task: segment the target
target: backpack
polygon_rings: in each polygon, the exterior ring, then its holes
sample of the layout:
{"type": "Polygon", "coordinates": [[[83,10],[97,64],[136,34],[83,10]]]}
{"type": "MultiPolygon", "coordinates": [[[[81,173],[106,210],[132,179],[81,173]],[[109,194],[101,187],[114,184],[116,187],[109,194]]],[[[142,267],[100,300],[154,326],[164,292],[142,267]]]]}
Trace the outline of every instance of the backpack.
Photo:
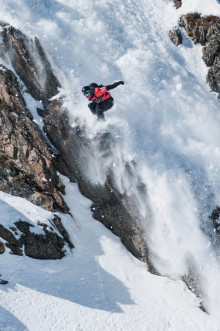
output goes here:
{"type": "Polygon", "coordinates": [[[88,85],[89,87],[93,88],[98,87],[98,84],[94,83],[92,83],[88,85]]]}
{"type": "Polygon", "coordinates": [[[94,89],[97,87],[103,87],[103,85],[99,85],[96,83],[92,83],[88,85],[91,89],[91,95],[94,96],[94,89]]]}

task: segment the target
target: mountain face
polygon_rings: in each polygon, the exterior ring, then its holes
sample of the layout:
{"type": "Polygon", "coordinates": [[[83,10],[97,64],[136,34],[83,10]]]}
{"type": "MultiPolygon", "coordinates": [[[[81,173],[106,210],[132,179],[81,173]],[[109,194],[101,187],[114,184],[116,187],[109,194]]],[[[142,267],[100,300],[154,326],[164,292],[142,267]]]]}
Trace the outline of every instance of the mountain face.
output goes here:
{"type": "MultiPolygon", "coordinates": [[[[211,327],[211,319],[216,315],[219,321],[219,221],[219,149],[218,100],[206,85],[205,78],[209,67],[208,81],[213,91],[219,93],[219,21],[217,17],[186,13],[183,8],[187,1],[129,1],[121,0],[114,4],[110,1],[80,2],[61,0],[18,1],[13,15],[17,21],[5,16],[16,28],[5,22],[0,22],[0,135],[1,139],[0,160],[0,205],[2,210],[0,229],[1,274],[0,285],[9,280],[9,286],[1,286],[1,307],[11,312],[31,330],[59,330],[150,329],[195,329],[219,330],[211,327]],[[81,94],[81,86],[94,81],[105,84],[122,79],[126,85],[114,90],[115,105],[106,115],[106,121],[100,124],[89,114],[86,101],[81,94]],[[141,263],[128,254],[111,231],[117,235],[125,246],[141,263]],[[173,46],[168,37],[168,31],[180,21],[179,27],[169,33],[177,47],[173,46]],[[166,277],[155,277],[146,270],[151,272],[166,277]],[[20,8],[25,20],[20,21],[20,8]],[[99,221],[110,230],[106,231],[99,221]],[[25,204],[19,210],[18,204],[25,204]],[[200,61],[202,53],[204,61],[200,61]]],[[[14,1],[9,0],[4,7],[15,5],[14,1]]]]}
{"type": "MultiPolygon", "coordinates": [[[[74,128],[71,124],[72,119],[62,100],[58,95],[60,84],[53,72],[49,61],[38,39],[30,40],[20,31],[6,23],[1,22],[1,57],[6,64],[1,66],[0,84],[1,88],[1,139],[2,143],[1,160],[1,191],[25,198],[34,203],[50,211],[58,210],[67,213],[69,209],[62,197],[65,192],[65,188],[57,173],[65,174],[71,181],[78,183],[81,193],[92,201],[91,209],[95,218],[101,222],[116,235],[120,237],[124,245],[135,257],[148,263],[149,270],[157,273],[150,260],[145,234],[146,230],[144,227],[150,214],[144,217],[137,208],[136,197],[129,194],[120,192],[112,163],[108,164],[107,175],[103,185],[97,183],[87,175],[89,162],[95,157],[97,150],[102,154],[103,162],[112,156],[112,152],[117,146],[114,135],[110,132],[97,133],[92,139],[88,138],[85,128],[76,117],[74,128]],[[44,132],[42,132],[34,121],[23,96],[25,94],[29,94],[36,100],[40,101],[42,106],[38,111],[44,122],[44,132]]],[[[212,77],[210,85],[215,86],[214,90],[218,91],[218,46],[218,28],[219,20],[215,18],[209,18],[201,19],[199,14],[181,16],[181,26],[185,28],[188,34],[196,42],[207,45],[204,49],[204,59],[213,59],[205,63],[211,66],[208,77],[212,77]]],[[[139,199],[147,205],[148,196],[146,188],[137,172],[135,162],[129,162],[121,157],[124,170],[124,175],[139,194],[139,199]]],[[[180,7],[181,3],[176,1],[176,8],[180,7]]],[[[182,38],[177,33],[173,38],[182,38]]]]}
{"type": "MultiPolygon", "coordinates": [[[[112,170],[114,165],[109,165],[108,174],[103,185],[93,182],[87,176],[89,160],[95,157],[94,146],[95,144],[103,155],[103,161],[109,157],[116,146],[113,135],[108,132],[99,133],[93,139],[89,139],[86,134],[85,128],[77,124],[73,129],[70,123],[69,115],[63,104],[62,99],[53,96],[57,95],[60,84],[53,73],[49,62],[38,40],[29,40],[24,34],[7,24],[1,22],[1,57],[12,66],[13,71],[1,66],[0,84],[1,112],[1,139],[2,143],[1,158],[1,191],[25,198],[32,202],[50,211],[58,210],[67,213],[68,207],[63,200],[62,196],[65,192],[65,188],[58,176],[57,171],[69,177],[71,181],[77,181],[82,194],[92,201],[92,209],[94,217],[101,222],[115,234],[120,237],[123,243],[132,254],[143,261],[148,262],[149,268],[155,272],[149,260],[147,245],[144,238],[143,219],[134,203],[132,196],[120,193],[112,170]],[[40,131],[25,103],[22,93],[30,94],[35,100],[41,100],[43,109],[39,109],[39,114],[43,117],[45,135],[40,131]],[[21,92],[21,83],[25,86],[26,90],[21,92]]],[[[143,202],[147,201],[147,195],[146,188],[137,174],[135,164],[122,159],[124,172],[129,180],[137,189],[143,202]]],[[[25,236],[30,232],[26,229],[25,236]]],[[[4,239],[7,237],[0,234],[4,239]]]]}
{"type": "MultiPolygon", "coordinates": [[[[30,39],[9,24],[1,22],[1,35],[0,54],[3,64],[0,69],[0,135],[1,139],[0,164],[0,190],[15,196],[22,197],[54,214],[46,225],[41,219],[36,226],[21,219],[8,228],[0,226],[0,252],[4,254],[6,245],[12,254],[20,255],[24,254],[32,258],[43,259],[60,259],[65,256],[66,251],[75,248],[57,213],[70,213],[68,204],[64,201],[65,193],[65,186],[62,182],[60,174],[66,176],[73,182],[77,183],[81,193],[92,202],[91,210],[95,219],[99,221],[120,238],[125,247],[138,259],[145,262],[152,273],[160,274],[154,265],[154,261],[161,260],[155,249],[153,262],[150,247],[154,238],[154,244],[164,246],[160,241],[161,237],[153,234],[148,242],[148,230],[153,228],[149,194],[135,161],[127,158],[119,148],[116,128],[100,130],[91,136],[88,135],[87,128],[80,118],[69,113],[62,96],[60,96],[61,84],[53,71],[52,66],[38,38],[30,39]],[[27,102],[27,98],[33,98],[38,104],[38,114],[45,125],[42,131],[39,127],[27,102]],[[91,172],[91,166],[97,158],[99,163],[97,172],[103,180],[96,180],[95,174],[91,172]],[[120,163],[120,169],[116,168],[120,163]]],[[[189,37],[197,43],[204,45],[203,59],[210,68],[207,82],[219,94],[219,21],[215,18],[203,18],[196,14],[181,16],[181,27],[185,28],[189,37]]],[[[201,247],[196,245],[186,249],[182,236],[175,233],[172,238],[176,244],[173,251],[179,246],[185,263],[182,268],[178,254],[172,265],[178,264],[178,275],[173,272],[177,279],[181,278],[198,297],[202,296],[202,278],[198,271],[198,259],[194,258],[201,247]]],[[[187,188],[183,185],[187,197],[186,202],[180,200],[177,207],[175,197],[162,190],[159,195],[156,213],[160,203],[162,214],[158,212],[160,224],[156,231],[162,232],[167,243],[176,223],[170,227],[163,214],[167,207],[166,193],[171,201],[171,209],[175,209],[174,218],[179,219],[179,211],[184,203],[188,204],[187,188]]],[[[165,87],[169,78],[165,71],[170,66],[162,61],[158,70],[163,76],[161,86],[156,76],[152,84],[156,92],[147,106],[155,110],[158,106],[159,94],[165,87]]],[[[161,147],[162,138],[158,140],[157,152],[154,154],[152,141],[142,142],[147,146],[146,155],[152,147],[151,162],[160,163],[160,155],[162,147],[169,152],[166,143],[161,147]]],[[[182,91],[181,68],[174,80],[175,72],[171,73],[171,82],[176,89],[169,94],[175,97],[182,91]]],[[[161,111],[160,119],[147,128],[156,132],[162,118],[166,119],[169,106],[161,111]]],[[[181,161],[181,151],[177,150],[177,158],[168,162],[168,173],[175,172],[170,163],[181,161]]],[[[219,230],[219,207],[213,218],[215,229],[219,230]]],[[[166,125],[161,127],[165,137],[173,130],[165,120],[166,125]]],[[[166,263],[169,269],[169,254],[162,254],[162,270],[166,263]]],[[[177,44],[181,44],[181,32],[172,34],[177,44]]],[[[210,225],[208,232],[218,242],[218,237],[210,225]]],[[[186,165],[187,175],[191,184],[190,166],[186,165]]],[[[129,66],[135,58],[135,51],[128,59],[129,66]]],[[[192,209],[183,219],[191,220],[192,209]]],[[[149,63],[154,58],[148,50],[144,56],[149,55],[149,63]]],[[[176,8],[180,8],[182,1],[175,1],[176,8]]],[[[152,49],[156,38],[153,32],[152,49]]],[[[195,159],[185,157],[188,163],[195,159]]],[[[156,115],[149,112],[149,119],[156,115]]],[[[177,140],[181,148],[181,141],[176,135],[177,140]]],[[[166,175],[161,181],[162,189],[166,175]]],[[[184,62],[178,58],[182,68],[184,62]]],[[[181,123],[177,121],[177,126],[183,127],[181,123]]],[[[171,186],[176,184],[169,179],[171,186]]],[[[161,274],[169,275],[168,271],[161,274]]],[[[165,156],[161,159],[165,162],[165,156]]],[[[204,271],[203,275],[209,273],[204,271]]]]}

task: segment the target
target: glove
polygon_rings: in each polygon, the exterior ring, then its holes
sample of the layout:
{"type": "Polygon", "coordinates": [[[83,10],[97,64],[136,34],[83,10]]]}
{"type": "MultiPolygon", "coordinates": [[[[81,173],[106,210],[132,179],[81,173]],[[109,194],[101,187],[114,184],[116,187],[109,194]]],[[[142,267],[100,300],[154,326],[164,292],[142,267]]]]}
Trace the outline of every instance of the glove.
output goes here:
{"type": "Polygon", "coordinates": [[[124,81],[119,81],[119,84],[124,85],[124,81]]]}

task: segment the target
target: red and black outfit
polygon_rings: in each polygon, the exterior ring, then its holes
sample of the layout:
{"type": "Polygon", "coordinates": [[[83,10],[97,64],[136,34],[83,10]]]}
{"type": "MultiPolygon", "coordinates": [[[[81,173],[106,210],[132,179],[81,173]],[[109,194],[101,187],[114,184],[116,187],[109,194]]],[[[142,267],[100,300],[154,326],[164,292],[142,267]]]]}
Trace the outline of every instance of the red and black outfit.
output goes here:
{"type": "Polygon", "coordinates": [[[88,86],[83,88],[83,92],[89,100],[92,102],[88,104],[88,106],[93,114],[97,115],[98,119],[104,119],[104,115],[103,113],[111,108],[112,108],[113,104],[114,104],[114,100],[110,93],[108,91],[115,88],[120,85],[124,85],[124,81],[118,81],[120,82],[116,82],[111,85],[104,86],[93,83],[88,86]]]}

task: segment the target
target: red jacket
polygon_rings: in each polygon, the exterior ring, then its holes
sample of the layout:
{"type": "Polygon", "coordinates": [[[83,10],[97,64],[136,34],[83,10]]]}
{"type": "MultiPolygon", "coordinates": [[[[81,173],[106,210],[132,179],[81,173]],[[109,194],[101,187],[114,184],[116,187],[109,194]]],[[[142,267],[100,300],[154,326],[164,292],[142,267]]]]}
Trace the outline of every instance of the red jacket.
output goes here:
{"type": "Polygon", "coordinates": [[[91,101],[97,103],[99,103],[107,99],[112,98],[109,92],[108,91],[115,88],[120,85],[124,85],[124,82],[122,81],[118,81],[120,82],[116,82],[110,85],[102,86],[103,85],[97,86],[97,84],[95,83],[93,83],[88,86],[89,89],[90,87],[91,93],[86,97],[91,101]]]}
{"type": "Polygon", "coordinates": [[[101,87],[95,87],[94,89],[94,93],[89,95],[88,98],[90,101],[94,102],[99,103],[111,97],[110,93],[107,91],[107,87],[105,86],[101,87]]]}

